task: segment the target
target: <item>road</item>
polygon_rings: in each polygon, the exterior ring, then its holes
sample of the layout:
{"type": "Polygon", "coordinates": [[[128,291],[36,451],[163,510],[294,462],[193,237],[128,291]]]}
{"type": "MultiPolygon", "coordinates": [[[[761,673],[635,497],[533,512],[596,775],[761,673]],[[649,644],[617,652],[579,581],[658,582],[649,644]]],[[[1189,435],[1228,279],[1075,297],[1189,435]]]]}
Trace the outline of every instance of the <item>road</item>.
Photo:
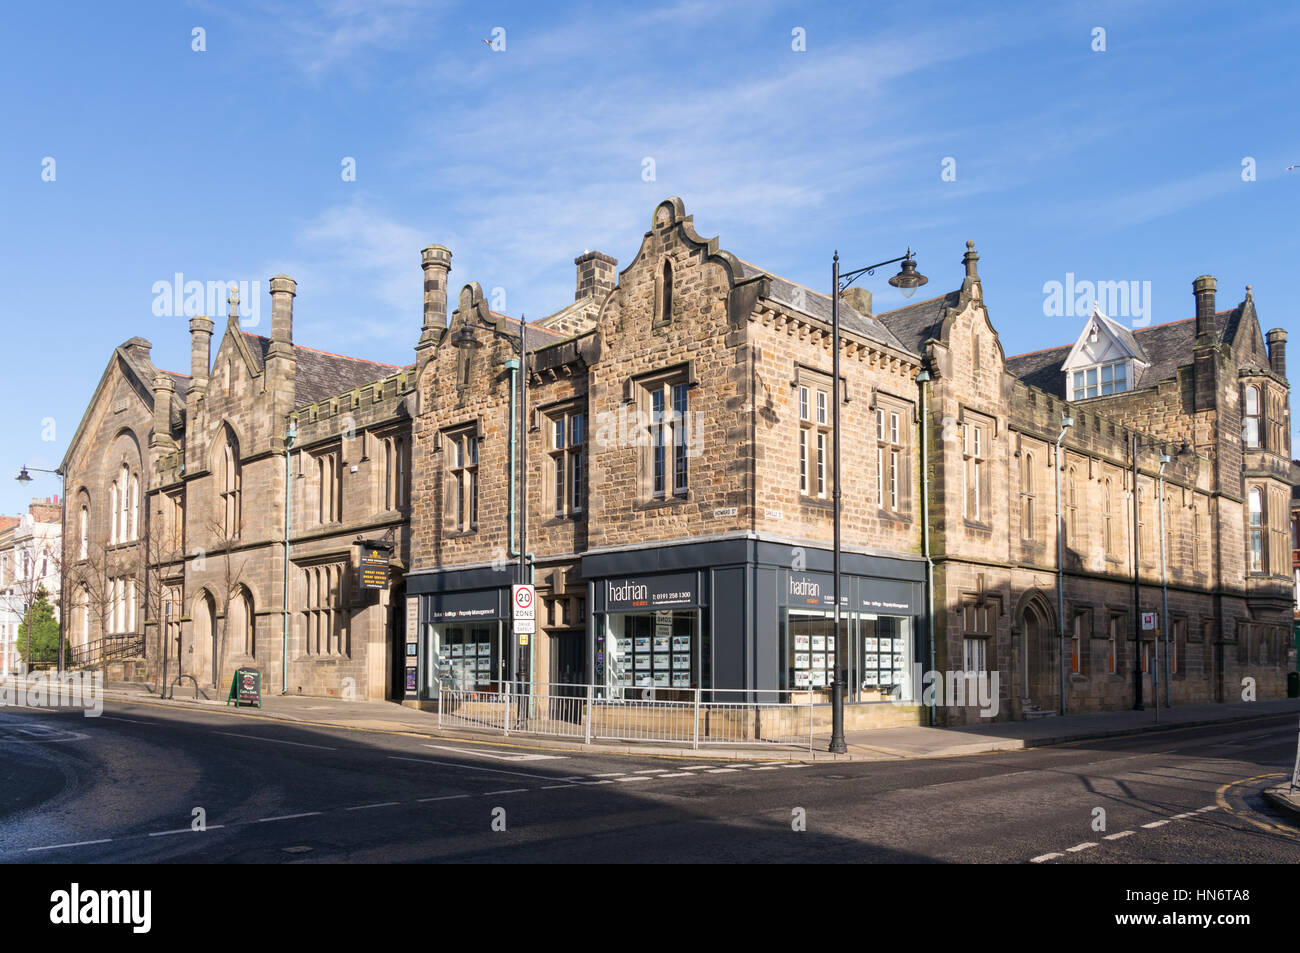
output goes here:
{"type": "Polygon", "coordinates": [[[1300,827],[1271,811],[1258,793],[1291,768],[1297,729],[1291,716],[971,757],[902,762],[746,763],[531,749],[411,736],[302,726],[221,712],[108,702],[101,718],[85,718],[76,710],[0,709],[0,861],[9,863],[572,862],[980,862],[1058,864],[1300,861],[1300,827]]]}

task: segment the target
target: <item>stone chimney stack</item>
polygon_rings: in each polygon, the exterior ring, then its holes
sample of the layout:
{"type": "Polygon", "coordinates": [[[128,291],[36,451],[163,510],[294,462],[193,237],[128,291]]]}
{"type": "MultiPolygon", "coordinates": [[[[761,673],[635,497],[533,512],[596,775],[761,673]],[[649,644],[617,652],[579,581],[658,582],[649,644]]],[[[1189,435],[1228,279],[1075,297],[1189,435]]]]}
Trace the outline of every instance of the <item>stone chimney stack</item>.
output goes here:
{"type": "Polygon", "coordinates": [[[154,405],[153,432],[150,447],[167,450],[174,449],[175,443],[171,435],[171,410],[175,392],[175,383],[168,374],[158,373],[154,378],[152,384],[154,405]]]}
{"type": "Polygon", "coordinates": [[[597,251],[589,251],[574,259],[576,267],[576,284],[575,301],[591,295],[602,300],[617,284],[617,259],[597,251]]]}
{"type": "Polygon", "coordinates": [[[1270,368],[1275,374],[1286,379],[1286,350],[1287,332],[1279,327],[1267,332],[1266,336],[1270,368]]]}
{"type": "Polygon", "coordinates": [[[197,316],[190,319],[191,345],[191,375],[192,381],[188,391],[200,396],[206,389],[209,376],[210,362],[210,342],[214,323],[207,316],[197,316]]]}
{"type": "Polygon", "coordinates": [[[435,244],[424,248],[421,253],[424,285],[423,319],[420,344],[428,343],[440,335],[447,325],[447,283],[451,265],[452,252],[444,246],[435,244]]]}
{"type": "Polygon", "coordinates": [[[1215,320],[1216,306],[1215,302],[1217,285],[1216,279],[1209,275],[1202,275],[1194,280],[1193,287],[1196,304],[1196,337],[1198,343],[1216,343],[1218,335],[1217,325],[1215,320]]]}
{"type": "Polygon", "coordinates": [[[286,355],[292,358],[292,349],[293,299],[296,295],[296,282],[288,276],[281,274],[270,279],[270,291],[272,299],[272,324],[271,345],[268,352],[268,356],[286,355]]]}
{"type": "Polygon", "coordinates": [[[873,296],[869,290],[855,286],[849,288],[842,293],[841,297],[854,311],[863,316],[872,316],[873,296]]]}

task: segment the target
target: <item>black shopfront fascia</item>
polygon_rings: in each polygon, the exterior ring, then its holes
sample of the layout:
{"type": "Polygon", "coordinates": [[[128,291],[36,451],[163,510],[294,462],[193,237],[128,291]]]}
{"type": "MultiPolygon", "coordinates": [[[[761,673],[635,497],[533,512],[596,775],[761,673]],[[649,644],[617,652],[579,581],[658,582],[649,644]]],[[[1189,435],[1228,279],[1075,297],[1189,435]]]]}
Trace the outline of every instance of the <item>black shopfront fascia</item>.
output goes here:
{"type": "Polygon", "coordinates": [[[437,688],[429,680],[429,626],[455,622],[482,622],[501,623],[510,620],[510,582],[501,581],[510,576],[486,566],[482,568],[413,574],[407,577],[407,594],[419,600],[418,618],[419,698],[426,699],[436,698],[437,688]]]}
{"type": "MultiPolygon", "coordinates": [[[[709,638],[709,653],[700,663],[709,666],[707,682],[714,688],[777,689],[782,665],[781,621],[786,609],[814,597],[818,606],[833,609],[832,552],[764,541],[739,539],[702,542],[584,555],[581,568],[588,583],[588,605],[594,607],[588,618],[588,679],[595,681],[599,629],[609,611],[628,611],[630,603],[661,601],[690,590],[682,581],[694,577],[693,590],[676,604],[697,606],[709,638]],[[797,586],[792,603],[791,579],[817,584],[817,596],[810,596],[811,586],[797,586]]],[[[842,556],[842,604],[849,613],[910,616],[917,621],[917,658],[929,636],[924,617],[924,561],[844,552],[842,556]]]]}

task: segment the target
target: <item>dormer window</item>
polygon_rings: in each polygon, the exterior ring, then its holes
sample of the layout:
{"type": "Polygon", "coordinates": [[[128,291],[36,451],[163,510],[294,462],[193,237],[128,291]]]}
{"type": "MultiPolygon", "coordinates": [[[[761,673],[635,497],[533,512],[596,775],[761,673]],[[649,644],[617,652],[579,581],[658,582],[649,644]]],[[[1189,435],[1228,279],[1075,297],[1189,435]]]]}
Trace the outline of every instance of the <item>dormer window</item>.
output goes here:
{"type": "Polygon", "coordinates": [[[1077,400],[1126,392],[1131,389],[1128,361],[1123,361],[1074,370],[1071,400],[1077,400]]]}

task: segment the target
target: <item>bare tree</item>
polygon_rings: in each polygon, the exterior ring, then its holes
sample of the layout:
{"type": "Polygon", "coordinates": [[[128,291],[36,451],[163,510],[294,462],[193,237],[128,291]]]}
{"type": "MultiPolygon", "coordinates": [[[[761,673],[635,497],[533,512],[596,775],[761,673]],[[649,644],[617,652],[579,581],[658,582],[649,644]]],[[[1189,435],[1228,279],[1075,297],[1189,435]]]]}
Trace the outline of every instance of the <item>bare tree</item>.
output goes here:
{"type": "MultiPolygon", "coordinates": [[[[130,571],[129,557],[118,548],[105,543],[87,542],[84,556],[79,553],[75,560],[64,558],[61,570],[70,602],[81,605],[85,611],[98,620],[98,640],[93,640],[79,651],[71,654],[70,663],[74,665],[95,661],[102,675],[106,666],[107,643],[110,632],[112,616],[117,595],[115,589],[120,580],[135,577],[130,571]]],[[[63,630],[66,634],[69,627],[65,611],[63,630]]]]}

